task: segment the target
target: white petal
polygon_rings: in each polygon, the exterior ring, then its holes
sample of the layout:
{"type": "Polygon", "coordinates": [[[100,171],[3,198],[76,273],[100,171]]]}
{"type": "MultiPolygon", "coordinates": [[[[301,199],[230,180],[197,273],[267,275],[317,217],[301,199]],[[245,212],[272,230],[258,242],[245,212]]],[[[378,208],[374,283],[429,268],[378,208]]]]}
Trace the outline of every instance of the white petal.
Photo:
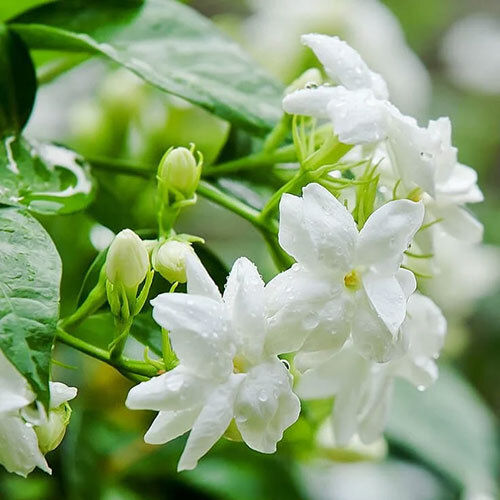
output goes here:
{"type": "Polygon", "coordinates": [[[262,352],[265,337],[264,306],[264,283],[255,265],[247,259],[242,257],[235,262],[228,278],[223,298],[228,310],[228,315],[231,320],[231,329],[240,354],[251,360],[259,357],[262,352]]]}
{"type": "Polygon", "coordinates": [[[462,207],[450,204],[437,207],[433,207],[433,213],[438,218],[442,218],[443,220],[440,224],[441,228],[450,235],[460,240],[472,243],[477,243],[481,241],[483,237],[483,225],[466,209],[462,207]]]}
{"type": "Polygon", "coordinates": [[[187,281],[187,293],[193,295],[200,295],[217,301],[221,301],[221,295],[217,287],[198,257],[191,252],[187,252],[185,257],[187,281]]]}
{"type": "Polygon", "coordinates": [[[385,362],[400,354],[401,346],[400,344],[403,340],[403,336],[399,334],[393,334],[379,316],[371,304],[363,289],[357,292],[357,298],[356,307],[353,319],[351,333],[355,348],[361,355],[368,359],[379,362],[385,362]]]}
{"type": "Polygon", "coordinates": [[[292,391],[291,383],[292,377],[281,361],[276,358],[253,367],[248,373],[240,388],[235,404],[235,421],[243,439],[249,447],[263,453],[272,453],[276,451],[276,443],[281,440],[284,431],[297,420],[300,412],[300,403],[297,397],[292,391]]]}
{"type": "Polygon", "coordinates": [[[267,284],[265,291],[266,313],[268,320],[268,331],[265,347],[266,354],[277,354],[296,351],[301,347],[308,336],[324,335],[329,337],[338,348],[343,344],[349,332],[349,316],[351,312],[349,294],[346,295],[344,286],[314,272],[309,271],[296,263],[292,268],[279,274],[267,284]]]}
{"type": "Polygon", "coordinates": [[[211,394],[209,399],[200,413],[193,426],[178,465],[178,471],[195,469],[198,461],[218,440],[222,436],[229,425],[234,415],[234,403],[238,388],[242,381],[245,375],[241,374],[233,374],[226,383],[216,388],[211,394]]]}
{"type": "Polygon", "coordinates": [[[69,387],[62,383],[58,382],[50,382],[50,409],[56,408],[62,404],[66,402],[75,398],[77,394],[77,389],[73,387],[69,387]]]}
{"type": "Polygon", "coordinates": [[[396,272],[396,277],[401,287],[406,298],[407,299],[415,292],[417,284],[416,281],[415,276],[413,272],[406,269],[401,268],[396,272]]]}
{"type": "Polygon", "coordinates": [[[394,337],[396,336],[398,331],[406,316],[406,304],[407,298],[399,282],[395,277],[379,275],[375,272],[365,272],[362,279],[363,286],[370,303],[377,314],[394,337]]]}
{"type": "Polygon", "coordinates": [[[438,185],[438,193],[446,195],[467,195],[477,184],[477,172],[470,167],[457,163],[454,167],[449,178],[447,178],[445,182],[438,185]]]}
{"type": "Polygon", "coordinates": [[[424,215],[424,207],[422,203],[417,203],[407,200],[390,201],[371,214],[359,234],[357,250],[356,264],[372,267],[380,272],[394,274],[402,261],[404,252],[422,223],[424,215]]]}
{"type": "Polygon", "coordinates": [[[175,411],[160,411],[159,413],[144,436],[144,441],[149,444],[163,444],[182,435],[190,430],[199,414],[201,408],[190,408],[185,410],[175,411]]]}
{"type": "Polygon", "coordinates": [[[17,370],[7,357],[6,357],[0,349],[0,412],[5,412],[18,410],[32,403],[35,399],[35,395],[30,388],[26,380],[17,370]]]}
{"type": "Polygon", "coordinates": [[[204,376],[195,375],[187,371],[182,365],[178,365],[175,369],[141,383],[132,388],[129,392],[125,403],[128,408],[133,409],[149,409],[159,411],[164,411],[169,410],[176,411],[180,411],[202,405],[213,386],[204,376]]]}
{"type": "Polygon", "coordinates": [[[352,216],[348,211],[327,189],[316,183],[312,183],[303,188],[303,200],[304,222],[314,247],[316,255],[322,266],[332,270],[338,270],[342,273],[348,272],[352,264],[358,232],[352,216]]]}
{"type": "Polygon", "coordinates": [[[281,247],[298,262],[303,263],[307,263],[314,267],[318,264],[312,249],[312,242],[304,222],[303,199],[293,195],[285,194],[281,197],[280,204],[280,215],[278,239],[281,247]]]}
{"type": "Polygon", "coordinates": [[[36,466],[50,474],[51,470],[48,465],[43,455],[39,450],[37,437],[33,427],[23,421],[21,417],[14,413],[2,413],[0,416],[0,463],[10,472],[26,477],[36,466]]]}
{"type": "Polygon", "coordinates": [[[388,149],[391,159],[405,186],[409,189],[418,186],[433,197],[435,193],[436,160],[438,144],[432,134],[427,129],[421,128],[413,118],[402,115],[395,107],[390,106],[391,113],[390,128],[388,135],[388,149]]]}
{"type": "Polygon", "coordinates": [[[327,111],[333,126],[334,131],[341,142],[348,144],[368,144],[378,142],[384,140],[388,135],[390,120],[390,114],[387,105],[385,101],[378,100],[370,90],[348,90],[341,86],[333,87],[334,94],[333,98],[328,105],[327,111]]]}
{"type": "Polygon", "coordinates": [[[364,405],[363,411],[359,418],[358,433],[362,442],[366,444],[370,444],[379,439],[382,434],[387,421],[390,404],[392,399],[393,385],[392,378],[381,375],[374,374],[375,379],[372,378],[369,391],[367,395],[367,400],[364,405]]]}
{"type": "Polygon", "coordinates": [[[151,302],[153,306],[153,317],[157,323],[170,331],[170,337],[173,348],[182,364],[196,371],[202,372],[209,377],[224,377],[232,371],[232,358],[234,354],[234,346],[229,335],[225,308],[223,304],[202,296],[177,293],[168,293],[160,295],[151,302]]]}
{"type": "Polygon", "coordinates": [[[311,48],[324,67],[328,75],[334,82],[339,83],[352,90],[366,88],[372,90],[378,98],[384,99],[388,99],[388,92],[386,83],[380,75],[371,71],[358,53],[345,42],[334,36],[329,36],[318,34],[308,34],[302,36],[301,39],[304,44],[311,48]]]}
{"type": "Polygon", "coordinates": [[[284,97],[282,104],[284,111],[290,114],[299,115],[310,116],[322,119],[328,118],[327,107],[329,103],[336,95],[333,87],[327,86],[320,86],[315,88],[297,90],[284,97]]]}

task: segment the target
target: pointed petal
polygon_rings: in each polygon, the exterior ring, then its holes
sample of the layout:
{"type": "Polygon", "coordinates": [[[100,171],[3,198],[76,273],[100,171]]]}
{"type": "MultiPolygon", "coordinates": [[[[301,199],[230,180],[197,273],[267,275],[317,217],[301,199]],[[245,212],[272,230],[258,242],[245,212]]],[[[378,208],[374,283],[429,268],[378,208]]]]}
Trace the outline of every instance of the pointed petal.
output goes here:
{"type": "Polygon", "coordinates": [[[396,277],[401,287],[406,298],[407,299],[415,292],[417,284],[416,281],[415,276],[413,272],[406,269],[401,268],[396,272],[396,277]]]}
{"type": "Polygon", "coordinates": [[[316,251],[317,258],[323,265],[332,270],[339,269],[342,273],[348,271],[352,264],[358,232],[353,217],[348,211],[327,189],[316,183],[312,183],[303,188],[303,198],[304,222],[316,251]]]}
{"type": "Polygon", "coordinates": [[[187,286],[187,293],[193,295],[200,295],[217,301],[221,301],[221,295],[216,285],[210,276],[198,257],[190,252],[187,252],[185,260],[186,264],[187,286]]]}
{"type": "Polygon", "coordinates": [[[297,90],[285,96],[282,102],[283,110],[290,114],[308,116],[314,117],[320,119],[324,119],[328,118],[327,106],[332,99],[336,97],[336,93],[333,86],[320,86],[315,88],[297,90]]]}
{"type": "Polygon", "coordinates": [[[281,247],[298,262],[307,263],[314,267],[316,261],[311,251],[312,243],[304,221],[304,214],[303,207],[304,203],[302,198],[288,194],[284,194],[281,198],[279,207],[280,215],[278,239],[281,247]]]}
{"type": "Polygon", "coordinates": [[[62,383],[58,382],[50,382],[50,409],[56,408],[62,404],[75,398],[77,394],[77,389],[73,387],[69,387],[62,383]]]}
{"type": "Polygon", "coordinates": [[[370,303],[377,315],[385,325],[394,338],[398,331],[406,316],[406,306],[407,298],[402,288],[400,283],[395,277],[380,275],[374,272],[366,272],[363,276],[362,280],[364,289],[370,303]]]}
{"type": "Polygon", "coordinates": [[[320,34],[306,34],[301,37],[302,43],[311,48],[324,67],[328,75],[334,82],[339,83],[352,90],[359,89],[371,89],[379,99],[388,99],[388,94],[387,85],[381,76],[377,73],[371,71],[361,57],[358,52],[336,36],[328,36],[320,34]]]}
{"type": "Polygon", "coordinates": [[[358,238],[356,263],[362,265],[371,267],[382,273],[395,274],[403,258],[403,253],[407,248],[422,223],[424,215],[424,207],[422,203],[417,203],[407,200],[390,201],[372,213],[361,230],[358,238]]]}
{"type": "Polygon", "coordinates": [[[0,462],[9,472],[13,472],[25,477],[36,467],[50,474],[51,470],[46,461],[38,446],[38,439],[32,426],[24,422],[22,418],[14,413],[2,413],[0,416],[0,462]]]}
{"type": "Polygon", "coordinates": [[[239,387],[245,375],[241,374],[233,374],[226,383],[216,388],[211,394],[209,399],[200,413],[193,426],[178,465],[178,471],[195,469],[198,461],[222,436],[229,425],[234,415],[234,402],[239,387]]]}
{"type": "Polygon", "coordinates": [[[334,95],[328,106],[327,110],[335,133],[341,142],[348,144],[368,144],[382,141],[389,135],[390,113],[386,102],[377,99],[370,90],[348,90],[341,86],[333,87],[334,95]]]}
{"type": "Polygon", "coordinates": [[[472,243],[477,243],[481,241],[483,237],[483,225],[465,208],[455,205],[446,205],[433,207],[433,212],[437,218],[442,218],[443,220],[440,224],[441,228],[450,235],[460,240],[472,243]]]}
{"type": "Polygon", "coordinates": [[[261,356],[266,332],[264,320],[264,283],[255,265],[243,256],[235,262],[228,278],[223,298],[232,322],[232,332],[234,333],[235,341],[238,345],[238,353],[252,360],[261,356]]]}
{"type": "Polygon", "coordinates": [[[181,362],[195,371],[199,370],[209,377],[224,377],[232,371],[232,358],[234,354],[234,346],[229,335],[227,324],[226,311],[223,304],[202,296],[177,293],[167,293],[160,295],[151,302],[153,306],[153,317],[157,323],[170,331],[170,337],[173,348],[181,362]]]}
{"type": "Polygon", "coordinates": [[[323,335],[331,338],[333,344],[341,346],[349,333],[350,314],[352,309],[348,294],[344,294],[344,286],[296,264],[290,269],[279,274],[266,285],[265,292],[266,314],[268,319],[265,352],[269,354],[278,354],[297,351],[303,344],[309,336],[323,335]]]}
{"type": "Polygon", "coordinates": [[[190,430],[199,414],[201,408],[190,408],[185,410],[173,411],[160,411],[159,413],[144,436],[144,441],[149,444],[164,444],[182,435],[190,430]]]}
{"type": "Polygon", "coordinates": [[[281,361],[275,358],[253,367],[248,373],[240,388],[235,404],[235,421],[243,439],[249,447],[263,453],[272,453],[276,451],[276,443],[281,440],[284,431],[297,420],[300,412],[300,403],[297,397],[292,391],[292,377],[281,361]]]}
{"type": "Polygon", "coordinates": [[[213,387],[206,377],[199,377],[189,372],[181,364],[174,369],[168,372],[141,383],[132,388],[129,392],[125,403],[128,408],[133,409],[149,409],[159,411],[180,411],[190,408],[197,407],[205,401],[207,395],[213,387]]]}
{"type": "Polygon", "coordinates": [[[356,350],[365,358],[382,363],[387,361],[400,354],[401,347],[400,343],[403,341],[403,337],[400,333],[394,334],[390,331],[374,309],[364,291],[360,290],[357,294],[356,310],[353,318],[351,334],[356,350]]]}

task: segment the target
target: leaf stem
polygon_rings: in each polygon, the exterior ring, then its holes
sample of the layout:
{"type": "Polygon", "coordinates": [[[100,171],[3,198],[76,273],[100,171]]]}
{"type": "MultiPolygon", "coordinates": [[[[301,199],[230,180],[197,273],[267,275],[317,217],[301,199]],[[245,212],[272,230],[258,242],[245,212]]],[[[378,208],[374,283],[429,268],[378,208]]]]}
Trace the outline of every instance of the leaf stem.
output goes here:
{"type": "MultiPolygon", "coordinates": [[[[58,326],[56,334],[56,339],[67,345],[107,364],[114,367],[125,375],[131,374],[149,378],[158,374],[158,370],[153,366],[146,363],[134,360],[124,357],[117,359],[112,359],[110,353],[106,350],[102,349],[73,336],[58,326]]],[[[137,378],[132,377],[134,381],[137,378]]]]}

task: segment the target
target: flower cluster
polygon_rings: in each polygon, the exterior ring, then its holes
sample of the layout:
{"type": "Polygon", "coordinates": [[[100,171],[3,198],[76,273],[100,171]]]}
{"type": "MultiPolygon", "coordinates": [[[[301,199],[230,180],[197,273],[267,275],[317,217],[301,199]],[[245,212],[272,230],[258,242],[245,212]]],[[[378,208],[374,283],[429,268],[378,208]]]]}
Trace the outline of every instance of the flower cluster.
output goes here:
{"type": "Polygon", "coordinates": [[[391,104],[384,79],[369,69],[356,51],[337,38],[311,34],[303,37],[304,43],[312,48],[335,85],[310,85],[286,95],[282,104],[286,112],[330,121],[339,142],[353,146],[334,168],[325,171],[303,187],[301,196],[286,194],[281,195],[278,238],[280,246],[296,262],[265,285],[254,265],[242,257],[234,264],[222,295],[193,251],[185,255],[187,293],[165,293],[153,300],[153,318],[167,331],[180,364],[173,369],[131,389],[126,404],[131,409],[150,409],[160,412],[144,437],[147,443],[162,444],[191,430],[178,469],[191,469],[222,435],[241,438],[249,447],[264,453],[273,453],[285,430],[297,420],[300,410],[299,399],[334,398],[333,422],[336,445],[344,446],[356,439],[368,444],[381,437],[389,407],[394,377],[404,378],[423,391],[439,376],[436,364],[446,334],[446,321],[436,303],[416,290],[417,281],[410,265],[412,257],[427,262],[430,271],[435,270],[433,248],[442,232],[473,242],[481,239],[482,227],[467,211],[464,204],[482,200],[474,170],[457,162],[457,150],[452,146],[449,120],[441,118],[422,127],[391,104]],[[342,197],[332,178],[351,188],[355,201],[342,197]],[[364,188],[366,171],[375,190],[364,188]],[[278,356],[286,354],[292,368],[278,356]]]}

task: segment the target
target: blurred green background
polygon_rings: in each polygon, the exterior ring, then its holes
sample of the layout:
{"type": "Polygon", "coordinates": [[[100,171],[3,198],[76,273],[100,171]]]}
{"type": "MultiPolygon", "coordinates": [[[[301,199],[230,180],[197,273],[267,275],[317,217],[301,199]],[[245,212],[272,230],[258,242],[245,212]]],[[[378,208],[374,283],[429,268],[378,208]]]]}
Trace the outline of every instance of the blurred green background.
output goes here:
{"type": "MultiPolygon", "coordinates": [[[[338,0],[270,0],[266,1],[200,0],[187,3],[211,18],[286,85],[315,61],[299,44],[299,33],[315,31],[339,35],[354,45],[373,68],[385,76],[399,107],[423,120],[444,115],[452,119],[454,144],[458,147],[460,161],[477,169],[486,202],[472,209],[485,225],[485,249],[452,246],[446,258],[455,265],[426,286],[446,313],[450,326],[439,385],[424,394],[398,387],[385,446],[342,457],[314,435],[315,427],[301,421],[288,432],[276,455],[266,456],[251,451],[243,444],[222,440],[201,462],[196,470],[178,475],[174,470],[184,442],[182,438],[159,448],[143,444],[142,436],[154,414],[128,411],[123,404],[130,383],[109,368],[58,345],[55,358],[77,369],[54,368],[54,378],[79,387],[67,436],[60,447],[48,457],[53,469],[52,477],[36,471],[26,480],[0,472],[0,500],[71,499],[137,500],[190,498],[236,500],[256,499],[369,500],[373,499],[424,500],[464,498],[475,500],[495,499],[491,482],[498,479],[498,443],[497,420],[500,415],[500,55],[500,3],[496,0],[387,0],[383,2],[338,0]],[[376,457],[372,460],[351,461],[363,455],[376,457]],[[420,58],[421,66],[407,47],[420,58]]],[[[90,60],[40,88],[28,132],[30,136],[64,143],[89,156],[110,156],[155,165],[168,146],[195,143],[208,162],[250,152],[254,146],[252,137],[180,99],[166,96],[125,72],[99,60],[90,60]]],[[[154,225],[152,183],[99,173],[99,195],[88,213],[42,220],[58,246],[64,262],[62,313],[73,309],[87,268],[113,232],[125,227],[146,228],[154,225]]],[[[228,267],[240,254],[255,260],[267,280],[275,271],[261,237],[246,222],[203,201],[182,215],[181,230],[202,236],[228,267]]],[[[269,193],[256,181],[251,188],[227,178],[224,185],[255,206],[269,193]]],[[[40,1],[1,1],[0,16],[3,20],[40,1]]],[[[318,421],[329,411],[320,404],[305,408],[318,421]]],[[[83,326],[99,340],[99,318],[83,326]]],[[[142,354],[131,342],[129,350],[142,354]]],[[[42,61],[45,54],[34,55],[42,61]]]]}

